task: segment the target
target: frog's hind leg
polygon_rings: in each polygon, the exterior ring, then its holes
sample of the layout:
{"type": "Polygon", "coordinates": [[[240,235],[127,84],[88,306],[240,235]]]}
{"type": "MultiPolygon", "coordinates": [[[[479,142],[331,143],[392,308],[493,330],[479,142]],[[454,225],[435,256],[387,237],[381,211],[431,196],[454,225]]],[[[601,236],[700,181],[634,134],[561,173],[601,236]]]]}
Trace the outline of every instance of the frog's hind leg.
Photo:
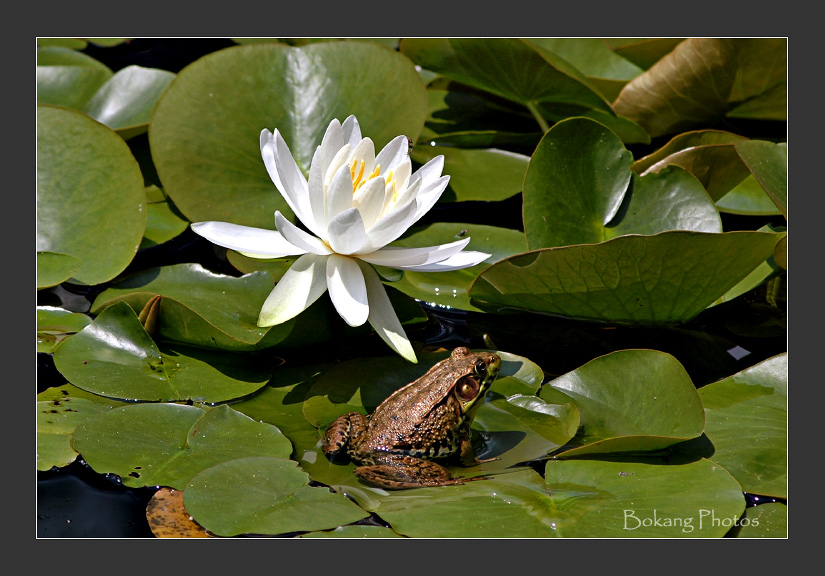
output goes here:
{"type": "Polygon", "coordinates": [[[451,473],[444,467],[437,463],[409,456],[398,455],[382,457],[370,464],[357,467],[354,471],[355,475],[367,482],[388,489],[399,489],[462,484],[466,481],[475,479],[464,479],[452,477],[451,473]]]}
{"type": "Polygon", "coordinates": [[[325,454],[331,458],[341,453],[345,448],[349,449],[366,429],[366,417],[359,413],[355,412],[351,412],[335,419],[327,428],[324,433],[322,440],[322,448],[325,454]]]}

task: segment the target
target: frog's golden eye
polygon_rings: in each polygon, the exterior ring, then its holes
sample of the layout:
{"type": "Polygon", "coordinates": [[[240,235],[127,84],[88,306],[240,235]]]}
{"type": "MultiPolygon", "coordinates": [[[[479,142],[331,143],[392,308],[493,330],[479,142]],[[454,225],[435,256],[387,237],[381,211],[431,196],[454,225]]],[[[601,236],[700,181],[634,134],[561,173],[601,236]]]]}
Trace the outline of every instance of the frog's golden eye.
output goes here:
{"type": "Polygon", "coordinates": [[[462,401],[467,402],[476,398],[480,389],[480,383],[474,376],[465,376],[458,381],[455,389],[457,397],[462,401]]]}
{"type": "Polygon", "coordinates": [[[479,376],[483,376],[485,375],[487,371],[487,367],[486,363],[482,360],[478,360],[475,365],[475,371],[479,376]]]}

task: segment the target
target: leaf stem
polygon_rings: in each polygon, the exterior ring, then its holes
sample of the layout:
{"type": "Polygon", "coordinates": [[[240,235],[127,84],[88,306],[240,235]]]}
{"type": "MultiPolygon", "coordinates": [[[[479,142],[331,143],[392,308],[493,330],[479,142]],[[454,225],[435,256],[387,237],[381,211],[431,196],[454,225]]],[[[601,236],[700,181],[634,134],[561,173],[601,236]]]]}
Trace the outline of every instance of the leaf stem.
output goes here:
{"type": "Polygon", "coordinates": [[[546,133],[550,128],[547,122],[541,114],[534,102],[529,101],[526,102],[526,106],[540,126],[543,132],[546,133]]]}

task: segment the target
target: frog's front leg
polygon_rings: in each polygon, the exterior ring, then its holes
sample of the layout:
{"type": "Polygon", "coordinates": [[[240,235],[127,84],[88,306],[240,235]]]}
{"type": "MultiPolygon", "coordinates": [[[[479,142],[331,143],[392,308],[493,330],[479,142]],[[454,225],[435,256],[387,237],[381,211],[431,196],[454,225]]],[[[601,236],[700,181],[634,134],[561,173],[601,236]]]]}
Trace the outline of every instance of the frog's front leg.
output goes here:
{"type": "Polygon", "coordinates": [[[444,467],[436,463],[407,455],[383,455],[379,457],[373,457],[368,460],[369,464],[356,467],[353,473],[360,478],[372,484],[388,489],[399,489],[462,484],[466,481],[477,480],[483,478],[456,478],[444,467]]]}
{"type": "Polygon", "coordinates": [[[459,455],[460,460],[463,466],[470,467],[485,463],[501,459],[497,457],[479,460],[476,456],[474,450],[469,434],[461,440],[459,455]]]}
{"type": "Polygon", "coordinates": [[[348,453],[352,452],[353,446],[356,446],[360,437],[366,429],[367,421],[367,417],[357,412],[351,412],[335,419],[327,428],[322,439],[322,449],[327,456],[331,458],[342,452],[346,448],[348,453]]]}

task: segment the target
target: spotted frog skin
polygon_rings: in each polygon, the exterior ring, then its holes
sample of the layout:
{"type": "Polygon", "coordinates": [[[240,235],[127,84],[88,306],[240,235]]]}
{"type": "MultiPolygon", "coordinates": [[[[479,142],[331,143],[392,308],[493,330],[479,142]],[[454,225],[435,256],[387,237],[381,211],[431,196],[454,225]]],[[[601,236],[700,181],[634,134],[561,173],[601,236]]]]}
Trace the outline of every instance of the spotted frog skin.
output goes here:
{"type": "Polygon", "coordinates": [[[450,357],[438,363],[420,378],[393,393],[368,417],[354,411],[339,417],[329,425],[323,437],[322,447],[326,455],[331,458],[343,452],[360,465],[353,471],[358,477],[372,484],[389,489],[396,489],[461,484],[466,481],[452,476],[446,468],[432,460],[459,455],[463,465],[472,466],[481,462],[475,456],[470,439],[470,423],[502,366],[500,356],[491,352],[474,353],[464,346],[453,350],[450,357]]]}

